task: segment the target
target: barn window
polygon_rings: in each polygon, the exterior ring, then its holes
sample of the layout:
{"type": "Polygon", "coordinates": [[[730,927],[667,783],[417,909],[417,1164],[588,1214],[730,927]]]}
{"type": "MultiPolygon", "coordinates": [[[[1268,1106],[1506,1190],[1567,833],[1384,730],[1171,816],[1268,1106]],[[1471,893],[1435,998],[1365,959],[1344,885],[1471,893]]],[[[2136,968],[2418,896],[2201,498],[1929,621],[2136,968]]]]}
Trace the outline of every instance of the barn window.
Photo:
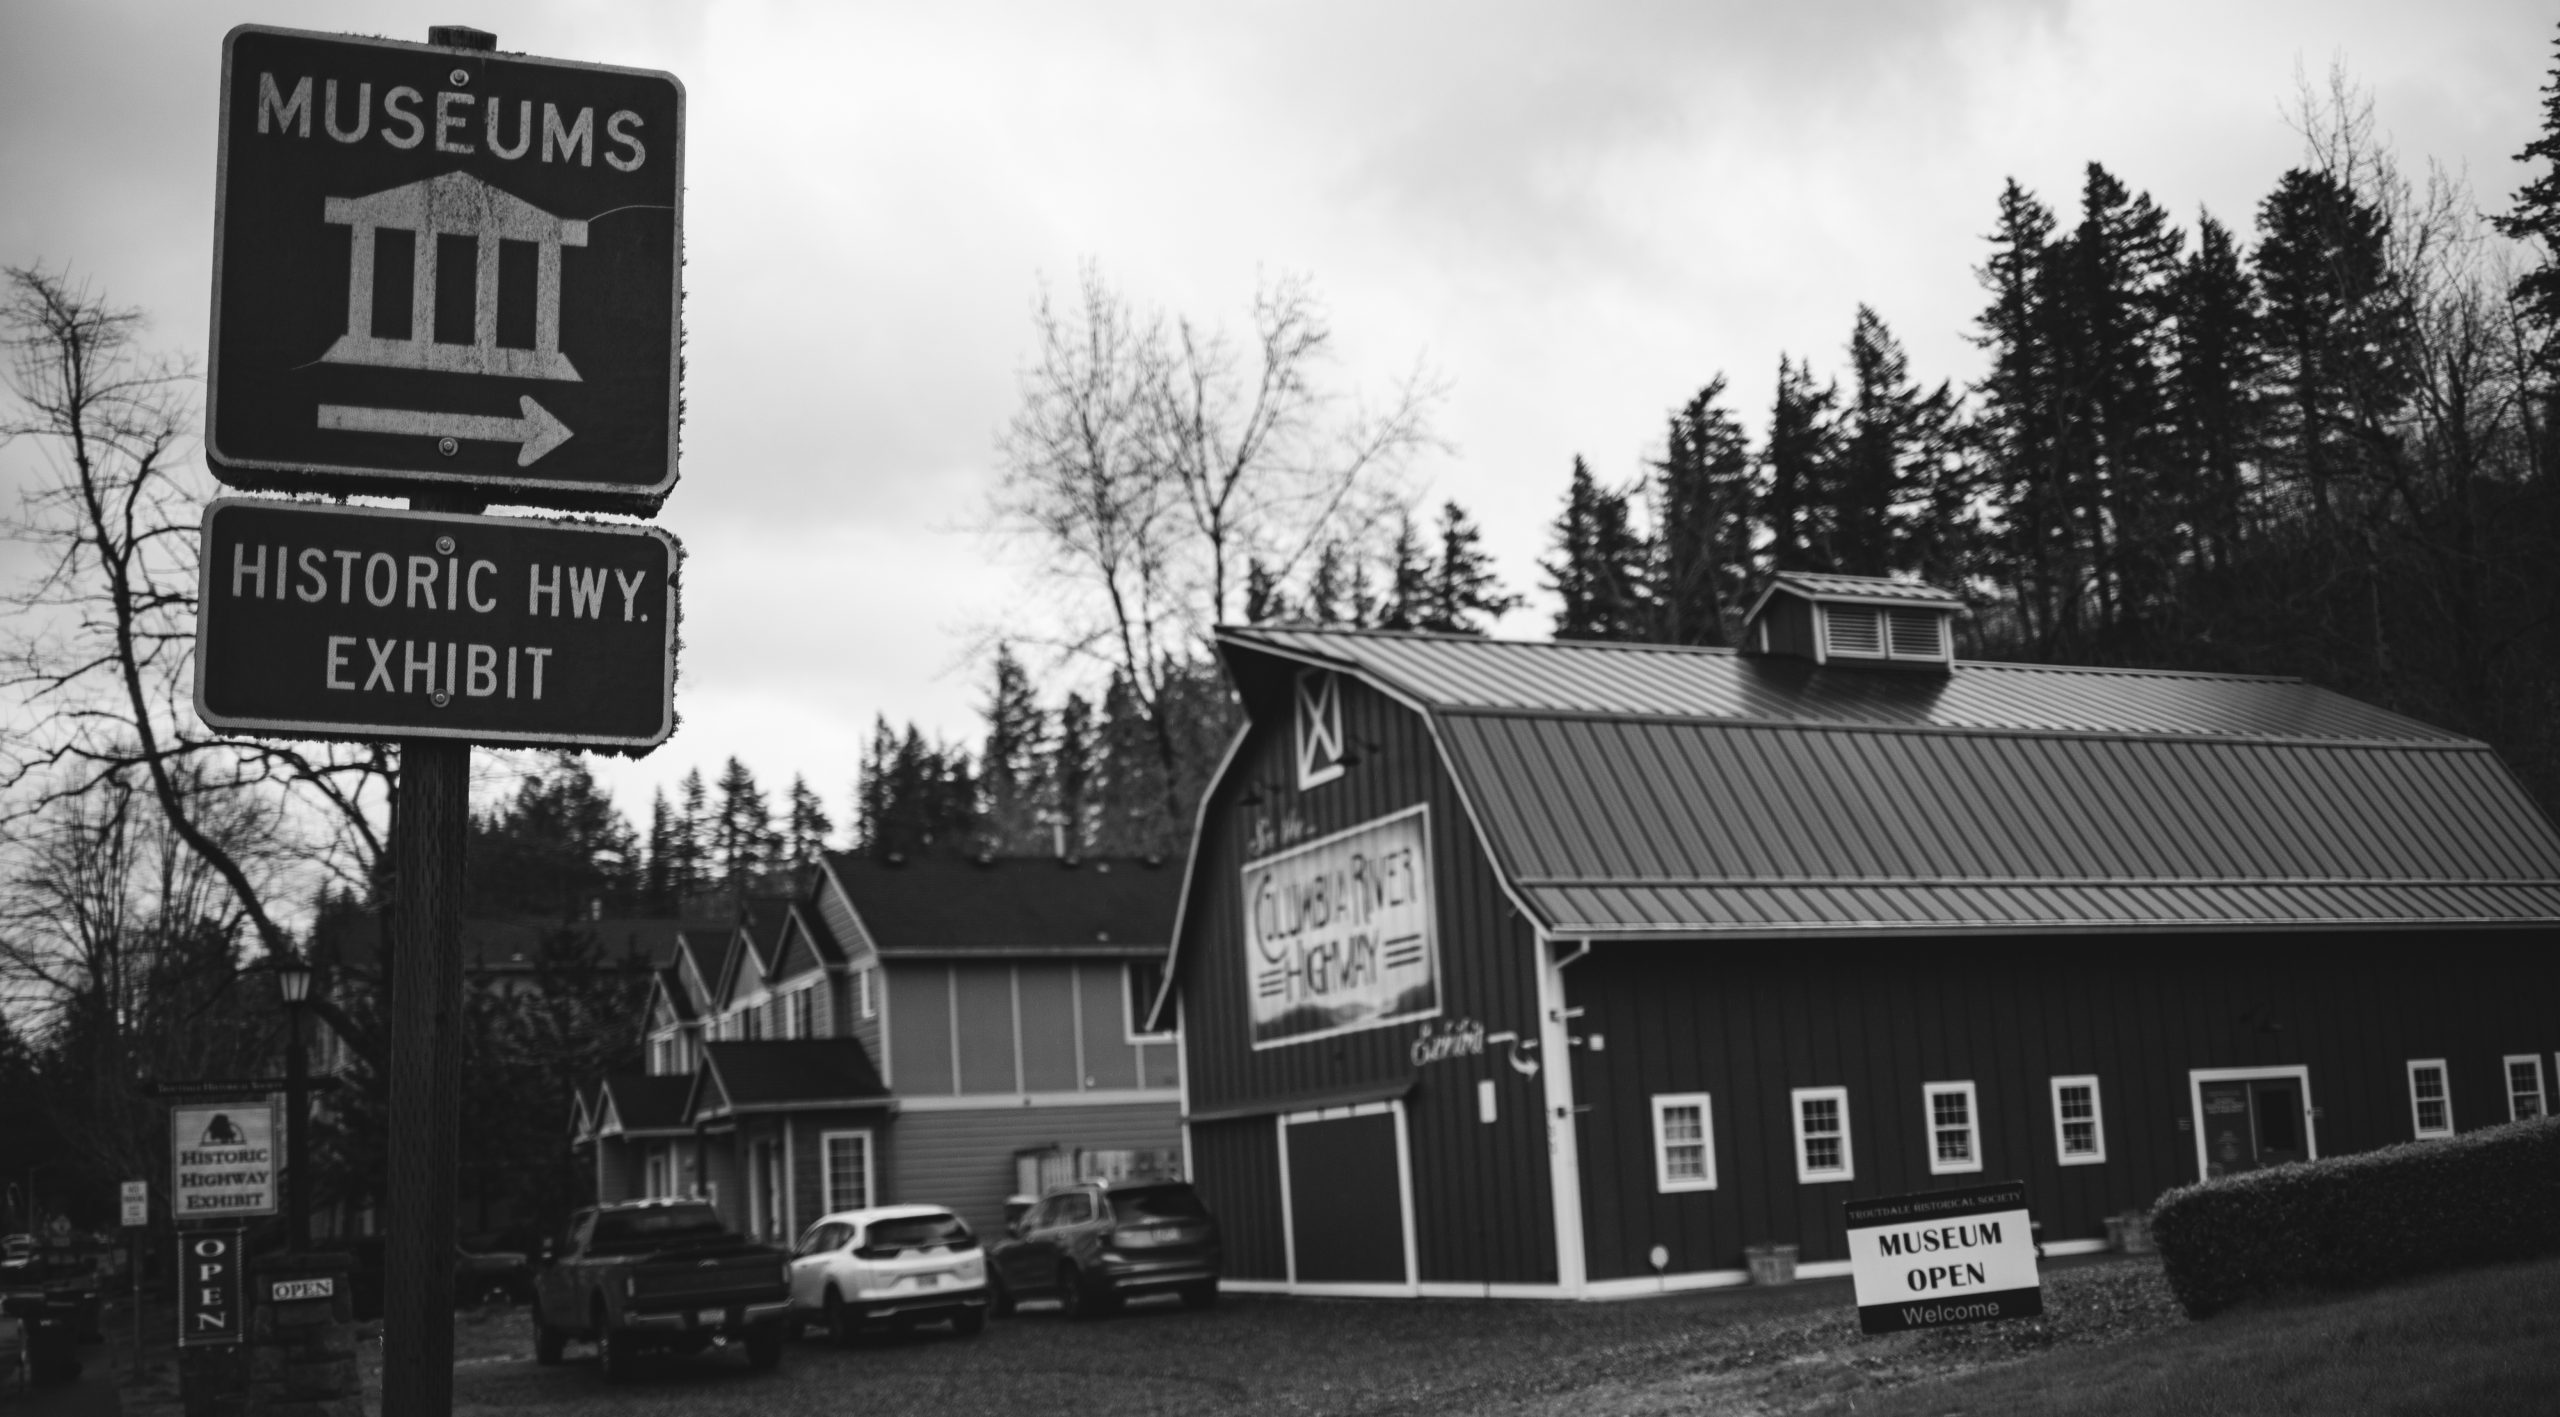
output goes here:
{"type": "Polygon", "coordinates": [[[1712,1106],[1707,1093],[1657,1094],[1652,1100],[1658,1190],[1665,1193],[1716,1189],[1717,1182],[1712,1139],[1712,1106]]]}
{"type": "Polygon", "coordinates": [[[1301,671],[1296,680],[1295,731],[1299,789],[1303,790],[1339,777],[1344,769],[1344,746],[1337,675],[1329,671],[1301,671]]]}
{"type": "Polygon", "coordinates": [[[1930,1149],[1930,1171],[1934,1174],[1977,1172],[1982,1169],[1975,1084],[1970,1081],[1924,1084],[1924,1110],[1930,1149]]]}
{"type": "Polygon", "coordinates": [[[2412,1060],[2407,1063],[2414,1133],[2418,1138],[2447,1137],[2454,1133],[2447,1068],[2444,1059],[2412,1060]]]}
{"type": "Polygon", "coordinates": [[[2057,1154],[2062,1165],[2093,1164],[2106,1160],[2098,1079],[2093,1075],[2053,1077],[2051,1083],[2057,1154]]]}
{"type": "Polygon", "coordinates": [[[2548,1110],[2541,1059],[2537,1054],[2510,1055],[2504,1059],[2510,1115],[2510,1120],[2523,1120],[2544,1116],[2548,1110]]]}
{"type": "Polygon", "coordinates": [[[1794,1088],[1792,1095],[1799,1180],[1804,1183],[1846,1180],[1855,1178],[1849,1127],[1849,1105],[1846,1087],[1794,1088]]]}
{"type": "Polygon", "coordinates": [[[1946,662],[1951,657],[1947,641],[1948,613],[1940,609],[1883,609],[1853,605],[1823,605],[1821,611],[1826,657],[1837,658],[1946,662]]]}

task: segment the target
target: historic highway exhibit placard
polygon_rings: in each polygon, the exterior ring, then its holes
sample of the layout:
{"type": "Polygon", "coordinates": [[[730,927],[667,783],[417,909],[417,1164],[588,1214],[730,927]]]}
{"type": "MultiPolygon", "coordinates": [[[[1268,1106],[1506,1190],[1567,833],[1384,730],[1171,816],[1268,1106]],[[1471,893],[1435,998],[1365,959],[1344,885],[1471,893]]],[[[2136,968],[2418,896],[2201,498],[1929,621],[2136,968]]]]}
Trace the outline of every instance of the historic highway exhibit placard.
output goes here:
{"type": "Polygon", "coordinates": [[[1863,1330],[1871,1334],[2042,1314],[2036,1252],[2023,1182],[1845,1202],[1844,1207],[1856,1298],[1863,1330]]]}
{"type": "Polygon", "coordinates": [[[205,722],[219,729],[315,738],[450,738],[491,745],[562,745],[645,751],[672,734],[679,546],[658,527],[560,522],[225,498],[207,508],[201,542],[195,702],[205,722]]]}
{"type": "Polygon", "coordinates": [[[423,483],[448,484],[505,504],[653,511],[676,481],[683,88],[669,73],[242,25],[225,39],[206,448],[219,476],[236,488],[407,493],[423,483]]]}
{"type": "Polygon", "coordinates": [[[276,1214],[278,1154],[274,1105],[266,1101],[176,1105],[170,1109],[172,1160],[171,1208],[179,1222],[276,1214]]]}

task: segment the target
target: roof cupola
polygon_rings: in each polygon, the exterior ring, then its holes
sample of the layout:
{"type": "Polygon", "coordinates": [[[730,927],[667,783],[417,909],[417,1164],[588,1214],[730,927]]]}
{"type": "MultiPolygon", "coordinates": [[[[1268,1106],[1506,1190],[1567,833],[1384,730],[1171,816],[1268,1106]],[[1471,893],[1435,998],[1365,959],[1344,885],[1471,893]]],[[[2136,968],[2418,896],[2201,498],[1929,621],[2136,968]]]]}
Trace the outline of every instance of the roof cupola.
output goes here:
{"type": "Polygon", "coordinates": [[[1947,672],[1953,664],[1953,619],[1964,607],[1955,594],[1915,580],[1782,570],[1775,575],[1746,618],[1744,648],[1746,653],[1794,656],[1822,664],[1885,667],[1947,672]]]}

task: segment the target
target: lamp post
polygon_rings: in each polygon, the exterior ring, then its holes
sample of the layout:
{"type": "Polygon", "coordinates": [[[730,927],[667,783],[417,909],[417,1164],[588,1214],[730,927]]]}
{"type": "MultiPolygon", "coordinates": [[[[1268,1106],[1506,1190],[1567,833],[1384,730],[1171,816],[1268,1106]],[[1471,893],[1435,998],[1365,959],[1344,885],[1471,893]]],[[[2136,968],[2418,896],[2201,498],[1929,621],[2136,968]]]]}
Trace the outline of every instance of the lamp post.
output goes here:
{"type": "Polygon", "coordinates": [[[283,958],[274,965],[280,996],[287,1013],[286,1095],[287,1121],[284,1194],[289,1250],[298,1253],[307,1245],[306,1176],[307,1061],[299,1022],[313,979],[313,969],[300,959],[283,958]]]}

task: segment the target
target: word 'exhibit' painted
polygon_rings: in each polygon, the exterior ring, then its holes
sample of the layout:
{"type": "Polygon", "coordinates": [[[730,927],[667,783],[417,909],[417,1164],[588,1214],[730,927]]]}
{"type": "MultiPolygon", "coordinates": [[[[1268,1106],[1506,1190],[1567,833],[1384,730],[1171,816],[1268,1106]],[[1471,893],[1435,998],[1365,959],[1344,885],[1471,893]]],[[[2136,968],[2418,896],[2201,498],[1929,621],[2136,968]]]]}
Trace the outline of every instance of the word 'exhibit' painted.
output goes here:
{"type": "Polygon", "coordinates": [[[646,749],[672,733],[678,551],[674,538],[654,527],[579,524],[222,498],[205,515],[200,566],[198,708],[215,728],[319,738],[446,737],[495,744],[559,744],[646,749]]]}
{"type": "Polygon", "coordinates": [[[1426,807],[1416,807],[1245,865],[1242,872],[1253,1046],[1262,1047],[1433,1016],[1440,1007],[1426,807]]]}
{"type": "Polygon", "coordinates": [[[1851,1264],[1862,1327],[1869,1334],[2042,1314],[2036,1253],[2023,1182],[1845,1202],[1851,1264]]]}
{"type": "Polygon", "coordinates": [[[245,26],[226,40],[207,448],[218,473],[239,488],[401,492],[422,483],[460,485],[509,503],[651,511],[675,481],[683,90],[670,74],[245,26]]]}

